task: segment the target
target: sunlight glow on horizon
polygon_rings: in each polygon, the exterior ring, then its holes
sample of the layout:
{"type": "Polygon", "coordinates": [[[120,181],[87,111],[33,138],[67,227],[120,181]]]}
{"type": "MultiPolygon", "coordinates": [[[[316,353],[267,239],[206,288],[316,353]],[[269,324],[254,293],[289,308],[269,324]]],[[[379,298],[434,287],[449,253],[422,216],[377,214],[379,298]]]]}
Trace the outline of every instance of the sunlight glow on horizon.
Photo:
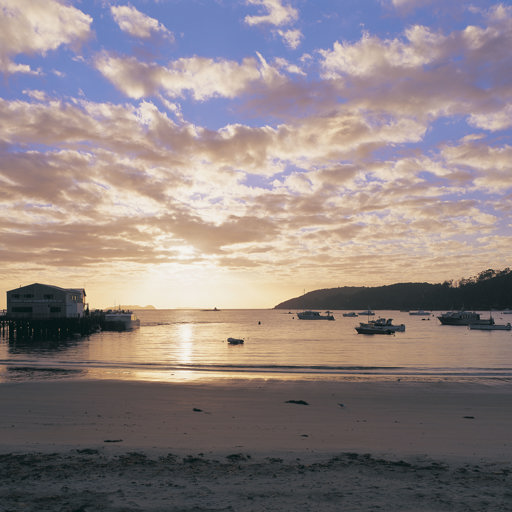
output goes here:
{"type": "Polygon", "coordinates": [[[474,276],[486,268],[509,268],[512,251],[512,54],[504,49],[512,47],[512,1],[473,0],[470,4],[440,0],[361,0],[347,3],[328,0],[289,0],[220,2],[136,0],[112,5],[91,0],[0,0],[0,118],[0,249],[2,257],[0,309],[5,307],[5,291],[35,282],[85,288],[91,307],[103,308],[117,304],[152,305],[159,308],[268,308],[310,290],[343,286],[377,286],[403,282],[440,282],[474,276]]]}

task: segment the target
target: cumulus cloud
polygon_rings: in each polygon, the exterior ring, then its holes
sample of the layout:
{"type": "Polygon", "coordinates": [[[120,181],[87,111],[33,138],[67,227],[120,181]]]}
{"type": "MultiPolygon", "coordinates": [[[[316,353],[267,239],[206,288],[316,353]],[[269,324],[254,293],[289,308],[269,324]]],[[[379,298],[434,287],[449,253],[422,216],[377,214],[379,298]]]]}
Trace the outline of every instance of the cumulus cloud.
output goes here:
{"type": "Polygon", "coordinates": [[[332,50],[320,50],[323,60],[322,64],[324,71],[324,76],[328,78],[335,78],[340,75],[369,76],[381,70],[401,69],[405,70],[421,67],[432,62],[440,56],[442,44],[445,39],[442,35],[434,34],[426,27],[416,25],[406,30],[404,42],[398,39],[386,40],[365,33],[361,39],[354,44],[335,42],[332,50]]]}
{"type": "Polygon", "coordinates": [[[223,59],[214,59],[199,57],[181,58],[171,62],[166,66],[139,61],[133,57],[122,57],[104,53],[96,57],[95,64],[97,69],[129,97],[136,98],[153,95],[160,91],[170,97],[180,97],[187,93],[197,100],[201,101],[214,97],[221,97],[232,98],[242,93],[259,82],[268,83],[280,78],[279,72],[270,66],[260,58],[260,63],[254,58],[246,58],[240,63],[223,59]]]}
{"type": "Polygon", "coordinates": [[[90,37],[92,18],[75,7],[64,4],[56,0],[0,0],[0,71],[7,73],[26,73],[35,72],[27,65],[13,63],[12,58],[20,54],[39,54],[44,55],[49,51],[55,50],[62,45],[67,45],[75,47],[90,37]]]}
{"type": "Polygon", "coordinates": [[[111,13],[115,21],[122,30],[137,38],[147,39],[155,34],[159,34],[171,41],[174,41],[174,36],[168,29],[157,20],[142,13],[132,6],[110,6],[111,13]]]}
{"type": "Polygon", "coordinates": [[[507,104],[503,108],[487,113],[470,114],[468,122],[473,126],[487,130],[492,131],[504,130],[508,128],[512,127],[512,104],[507,104]]]}
{"type": "Polygon", "coordinates": [[[297,20],[298,16],[298,11],[288,4],[283,4],[282,0],[247,0],[247,5],[252,5],[261,6],[265,13],[260,15],[247,15],[244,22],[250,25],[268,24],[275,26],[281,26],[289,24],[297,20]]]}
{"type": "Polygon", "coordinates": [[[278,34],[280,35],[287,46],[292,49],[296,49],[300,44],[303,35],[300,30],[296,29],[291,30],[282,31],[284,30],[278,30],[278,34]]]}

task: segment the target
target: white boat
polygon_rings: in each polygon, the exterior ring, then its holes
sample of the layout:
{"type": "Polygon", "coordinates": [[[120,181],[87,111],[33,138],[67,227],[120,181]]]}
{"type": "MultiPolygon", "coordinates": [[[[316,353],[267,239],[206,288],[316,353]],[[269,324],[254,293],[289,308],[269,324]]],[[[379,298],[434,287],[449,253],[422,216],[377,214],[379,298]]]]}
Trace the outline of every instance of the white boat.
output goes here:
{"type": "Polygon", "coordinates": [[[512,314],[512,310],[510,309],[506,309],[501,313],[506,314],[512,314]]]}
{"type": "Polygon", "coordinates": [[[365,334],[388,334],[396,332],[405,332],[405,324],[394,325],[391,318],[387,319],[383,318],[379,318],[376,320],[370,321],[366,323],[362,323],[357,327],[355,328],[358,333],[365,334]]]}
{"type": "Polygon", "coordinates": [[[430,312],[426,311],[419,309],[421,310],[415,311],[411,311],[410,310],[409,315],[418,316],[430,316],[431,314],[430,312]]]}
{"type": "Polygon", "coordinates": [[[242,344],[244,343],[244,339],[238,338],[229,337],[228,339],[227,337],[227,342],[232,345],[237,345],[242,344]]]}
{"type": "Polygon", "coordinates": [[[319,312],[315,311],[308,310],[298,313],[297,312],[297,317],[302,320],[334,320],[334,316],[329,312],[331,311],[327,311],[325,315],[321,315],[319,312]]]}
{"type": "Polygon", "coordinates": [[[396,332],[392,329],[377,325],[369,323],[365,324],[366,323],[361,323],[360,325],[355,327],[356,331],[360,334],[386,334],[390,335],[396,332]]]}
{"type": "Polygon", "coordinates": [[[512,327],[510,323],[506,323],[508,324],[469,324],[469,329],[474,330],[504,330],[511,331],[512,327]]]}
{"type": "Polygon", "coordinates": [[[394,325],[392,319],[378,318],[377,320],[373,320],[368,323],[378,326],[381,326],[386,328],[394,330],[396,332],[405,332],[405,324],[394,325]]]}
{"type": "Polygon", "coordinates": [[[103,330],[111,330],[120,331],[131,330],[140,327],[140,320],[136,316],[131,310],[122,310],[108,310],[105,312],[103,330]]]}
{"type": "Polygon", "coordinates": [[[375,315],[375,312],[374,312],[369,309],[368,310],[359,312],[358,314],[361,315],[366,315],[368,316],[375,315]]]}

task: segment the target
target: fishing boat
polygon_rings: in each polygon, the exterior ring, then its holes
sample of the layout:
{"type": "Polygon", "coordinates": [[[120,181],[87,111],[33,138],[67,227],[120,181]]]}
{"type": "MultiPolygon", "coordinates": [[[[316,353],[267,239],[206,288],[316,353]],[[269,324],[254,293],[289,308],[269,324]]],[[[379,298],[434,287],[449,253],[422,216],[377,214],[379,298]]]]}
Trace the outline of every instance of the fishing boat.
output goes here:
{"type": "Polygon", "coordinates": [[[140,321],[131,310],[112,309],[105,311],[103,328],[104,330],[123,331],[131,330],[140,327],[140,321]]]}
{"type": "Polygon", "coordinates": [[[369,310],[359,312],[358,314],[361,315],[366,315],[368,316],[375,315],[375,312],[371,311],[373,310],[367,309],[369,310]]]}
{"type": "Polygon", "coordinates": [[[330,311],[327,311],[325,315],[321,315],[319,312],[315,311],[308,310],[298,313],[297,312],[297,317],[302,320],[334,320],[334,316],[332,315],[330,311]]]}
{"type": "Polygon", "coordinates": [[[411,311],[410,310],[409,315],[416,316],[430,316],[431,313],[427,311],[421,309],[417,311],[411,311]]]}
{"type": "Polygon", "coordinates": [[[444,313],[437,317],[442,325],[463,325],[467,326],[471,324],[474,325],[491,325],[494,323],[491,317],[488,319],[481,319],[479,313],[460,310],[462,311],[444,313]]]}
{"type": "Polygon", "coordinates": [[[343,313],[343,317],[356,317],[358,316],[357,313],[353,312],[349,312],[347,313],[343,313]]]}
{"type": "Polygon", "coordinates": [[[228,343],[232,345],[239,345],[244,343],[244,339],[240,338],[238,338],[228,337],[227,340],[228,343]]]}

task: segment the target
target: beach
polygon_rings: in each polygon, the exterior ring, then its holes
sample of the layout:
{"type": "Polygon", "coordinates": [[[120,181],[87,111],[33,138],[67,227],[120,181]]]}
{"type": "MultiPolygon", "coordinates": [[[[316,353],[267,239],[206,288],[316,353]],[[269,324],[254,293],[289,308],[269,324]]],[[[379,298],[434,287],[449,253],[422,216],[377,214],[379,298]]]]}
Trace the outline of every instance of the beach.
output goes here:
{"type": "Polygon", "coordinates": [[[512,410],[510,406],[512,384],[505,382],[408,381],[402,378],[391,381],[313,381],[246,379],[185,383],[64,379],[0,384],[0,511],[71,510],[90,511],[181,510],[512,510],[512,410]]]}

